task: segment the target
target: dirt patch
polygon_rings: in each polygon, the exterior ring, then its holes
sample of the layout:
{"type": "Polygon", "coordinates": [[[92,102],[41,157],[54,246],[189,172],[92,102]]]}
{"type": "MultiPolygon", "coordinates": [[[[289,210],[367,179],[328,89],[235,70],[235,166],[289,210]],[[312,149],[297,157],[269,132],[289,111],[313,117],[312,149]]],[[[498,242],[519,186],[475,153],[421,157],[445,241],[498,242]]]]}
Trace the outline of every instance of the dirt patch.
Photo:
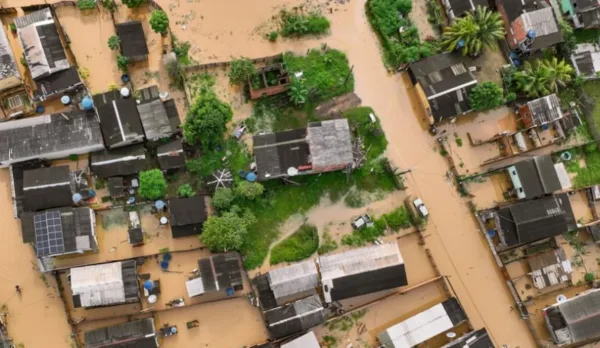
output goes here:
{"type": "Polygon", "coordinates": [[[350,93],[335,98],[319,105],[315,108],[315,112],[320,119],[328,119],[341,118],[343,112],[347,110],[361,105],[361,101],[359,97],[354,93],[350,93]]]}

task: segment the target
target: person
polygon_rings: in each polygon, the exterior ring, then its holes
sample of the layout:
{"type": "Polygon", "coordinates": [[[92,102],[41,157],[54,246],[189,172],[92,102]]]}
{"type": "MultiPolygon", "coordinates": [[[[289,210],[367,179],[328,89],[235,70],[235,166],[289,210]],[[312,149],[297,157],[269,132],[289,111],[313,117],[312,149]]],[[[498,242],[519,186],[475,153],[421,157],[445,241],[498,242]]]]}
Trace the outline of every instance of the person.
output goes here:
{"type": "Polygon", "coordinates": [[[21,294],[19,293],[21,293],[21,289],[19,285],[17,285],[15,286],[17,293],[21,294]]]}

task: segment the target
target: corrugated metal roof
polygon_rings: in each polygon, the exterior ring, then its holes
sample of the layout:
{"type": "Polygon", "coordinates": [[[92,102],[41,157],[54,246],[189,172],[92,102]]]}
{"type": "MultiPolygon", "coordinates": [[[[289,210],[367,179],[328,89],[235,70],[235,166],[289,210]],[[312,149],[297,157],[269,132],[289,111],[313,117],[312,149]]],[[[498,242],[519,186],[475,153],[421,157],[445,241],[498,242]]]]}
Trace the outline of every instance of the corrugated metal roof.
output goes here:
{"type": "Polygon", "coordinates": [[[78,297],[80,303],[82,307],[96,307],[138,301],[139,285],[137,279],[137,267],[135,261],[129,259],[128,261],[116,262],[73,268],[70,270],[71,280],[71,288],[74,297],[78,297]]]}
{"type": "Polygon", "coordinates": [[[598,324],[600,320],[600,289],[595,289],[571,299],[558,305],[560,311],[563,316],[571,334],[574,343],[594,338],[600,338],[600,325],[598,324]]]}
{"type": "Polygon", "coordinates": [[[320,348],[319,343],[314,333],[311,331],[289,342],[282,345],[281,348],[320,348]]]}
{"type": "Polygon", "coordinates": [[[329,120],[309,124],[307,130],[307,141],[309,146],[313,169],[315,171],[320,171],[325,170],[331,166],[335,166],[346,165],[354,162],[350,130],[348,120],[344,119],[329,120]]]}
{"type": "Polygon", "coordinates": [[[277,269],[269,272],[268,274],[270,286],[276,298],[278,299],[300,293],[317,287],[319,281],[318,272],[314,260],[310,260],[294,264],[287,267],[277,269]]]}
{"type": "Polygon", "coordinates": [[[329,280],[349,275],[361,273],[395,265],[402,264],[403,260],[398,247],[397,243],[387,243],[380,245],[375,245],[352,250],[346,252],[319,257],[319,265],[322,277],[322,281],[329,280]]]}

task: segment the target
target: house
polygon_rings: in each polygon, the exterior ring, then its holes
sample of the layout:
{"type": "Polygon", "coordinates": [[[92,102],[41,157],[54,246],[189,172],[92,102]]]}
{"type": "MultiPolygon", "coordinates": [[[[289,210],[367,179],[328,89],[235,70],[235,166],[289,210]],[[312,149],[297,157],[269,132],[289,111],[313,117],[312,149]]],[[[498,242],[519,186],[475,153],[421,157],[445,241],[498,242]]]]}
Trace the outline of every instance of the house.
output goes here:
{"type": "MultiPolygon", "coordinates": [[[[140,119],[135,100],[121,98],[119,99],[109,100],[103,104],[96,104],[96,108],[105,142],[107,148],[112,149],[143,142],[144,138],[144,131],[140,119]]],[[[99,97],[95,97],[94,100],[100,99],[99,97]]]]}
{"type": "Polygon", "coordinates": [[[158,339],[155,332],[155,325],[153,317],[142,319],[106,327],[84,332],[84,343],[86,348],[123,348],[127,347],[136,348],[159,348],[158,339]]]}
{"type": "Polygon", "coordinates": [[[430,123],[440,122],[444,119],[449,119],[472,111],[469,101],[469,95],[472,88],[476,86],[478,82],[465,58],[456,53],[444,53],[422,59],[411,64],[408,70],[410,78],[416,89],[419,100],[429,119],[430,123]]]}
{"type": "Polygon", "coordinates": [[[13,207],[14,214],[15,218],[19,218],[24,211],[23,202],[25,196],[23,188],[24,171],[29,170],[36,169],[41,167],[41,161],[35,160],[30,161],[11,165],[9,168],[9,173],[11,185],[11,195],[13,207]]]}
{"type": "Polygon", "coordinates": [[[554,122],[563,118],[563,113],[560,105],[560,101],[556,94],[552,94],[550,95],[529,101],[525,104],[519,107],[519,115],[526,128],[539,127],[554,122]]]}
{"type": "Polygon", "coordinates": [[[577,44],[570,58],[573,66],[577,75],[585,79],[594,79],[598,78],[598,72],[600,72],[600,46],[596,43],[584,43],[580,44],[577,44]]]}
{"type": "Polygon", "coordinates": [[[565,345],[577,344],[584,341],[591,340],[596,340],[600,338],[600,325],[597,324],[600,319],[600,289],[593,289],[587,291],[572,298],[561,301],[542,310],[543,317],[554,342],[560,346],[565,345]]]}
{"type": "Polygon", "coordinates": [[[73,111],[59,114],[46,115],[5,122],[0,124],[0,168],[5,168],[9,165],[34,159],[57,159],[79,154],[83,154],[104,149],[99,123],[93,114],[82,111],[73,111]]]}
{"type": "Polygon", "coordinates": [[[128,240],[131,246],[139,246],[144,244],[144,234],[141,225],[140,217],[138,211],[130,211],[129,213],[129,217],[128,240]]]}
{"type": "Polygon", "coordinates": [[[94,251],[98,250],[98,243],[95,228],[95,215],[92,209],[85,207],[77,208],[61,208],[32,213],[23,213],[21,217],[22,238],[24,243],[30,243],[34,246],[37,257],[49,257],[94,251]]]}
{"type": "Polygon", "coordinates": [[[572,231],[577,229],[577,225],[569,199],[567,194],[557,194],[555,195],[513,204],[499,209],[496,213],[496,226],[502,247],[513,247],[552,237],[567,232],[572,231]]]}
{"type": "Polygon", "coordinates": [[[531,271],[529,275],[532,279],[533,284],[537,289],[541,289],[570,281],[572,270],[570,260],[567,258],[563,249],[559,248],[560,249],[551,250],[526,258],[531,271]]]}
{"type": "Polygon", "coordinates": [[[254,150],[258,180],[266,180],[283,177],[288,177],[298,175],[319,173],[346,169],[354,165],[352,141],[349,125],[346,118],[309,123],[308,127],[276,133],[257,135],[253,137],[254,150]]]}
{"type": "Polygon", "coordinates": [[[6,91],[15,88],[23,86],[23,81],[10,45],[5,31],[4,26],[0,26],[0,92],[4,93],[6,91]]]}
{"type": "Polygon", "coordinates": [[[3,319],[4,319],[2,315],[0,315],[0,348],[15,348],[12,339],[8,334],[7,328],[5,323],[3,319]]]}
{"type": "Polygon", "coordinates": [[[483,328],[478,330],[470,332],[441,347],[442,348],[494,348],[494,345],[485,328],[483,328]]]}
{"type": "Polygon", "coordinates": [[[455,19],[463,16],[469,12],[475,11],[478,6],[489,8],[490,6],[488,0],[442,0],[443,7],[444,6],[447,17],[450,21],[454,21],[455,19]]]}
{"type": "Polygon", "coordinates": [[[405,268],[397,243],[385,243],[351,250],[341,253],[318,257],[325,302],[329,303],[340,300],[403,286],[408,284],[405,268]]]}
{"type": "Polygon", "coordinates": [[[205,196],[198,195],[193,197],[185,198],[176,198],[169,200],[170,223],[173,238],[177,238],[182,237],[198,235],[202,233],[202,227],[208,216],[207,206],[205,200],[205,196]]]}
{"type": "Polygon", "coordinates": [[[389,327],[378,335],[378,339],[382,346],[386,348],[407,348],[414,347],[434,337],[447,331],[467,320],[467,317],[456,298],[450,298],[393,326],[389,327]]]}
{"type": "Polygon", "coordinates": [[[165,171],[172,170],[180,168],[185,167],[186,161],[186,156],[183,147],[181,139],[175,139],[168,142],[169,143],[162,144],[157,147],[157,159],[159,163],[161,170],[165,171]]]}
{"type": "Polygon", "coordinates": [[[147,140],[152,141],[170,137],[179,131],[180,119],[175,106],[175,113],[169,112],[165,104],[160,98],[160,94],[157,86],[153,86],[143,89],[137,90],[135,94],[139,95],[137,107],[146,138],[147,140]]]}
{"type": "Polygon", "coordinates": [[[522,199],[528,199],[535,198],[550,194],[554,192],[562,189],[561,183],[550,155],[537,156],[523,160],[507,168],[507,171],[511,179],[517,198],[522,199]]]}
{"type": "Polygon", "coordinates": [[[72,176],[68,165],[63,166],[49,167],[23,171],[23,192],[24,194],[23,203],[25,211],[36,211],[45,209],[71,206],[74,204],[73,199],[75,185],[74,180],[76,179],[72,176]]]}
{"type": "Polygon", "coordinates": [[[137,265],[135,260],[127,260],[123,261],[80,267],[70,269],[71,288],[74,307],[78,308],[82,307],[85,308],[102,307],[140,302],[139,284],[137,273],[137,265]]]}
{"type": "Polygon", "coordinates": [[[136,174],[148,168],[148,161],[146,155],[146,150],[142,144],[140,144],[113,150],[107,150],[100,152],[95,152],[90,155],[90,165],[92,173],[100,178],[107,178],[117,176],[124,176],[136,174]]]}
{"type": "Polygon", "coordinates": [[[270,309],[286,304],[291,301],[306,297],[314,294],[319,282],[319,276],[317,268],[313,260],[308,260],[273,270],[265,274],[256,277],[253,282],[258,291],[260,304],[264,311],[270,309]]]}
{"type": "Polygon", "coordinates": [[[77,68],[74,66],[71,67],[35,81],[36,85],[36,90],[34,93],[34,100],[43,101],[56,96],[62,95],[71,91],[82,88],[84,84],[81,80],[77,68]]]}
{"type": "Polygon", "coordinates": [[[273,338],[278,339],[302,332],[325,322],[324,308],[318,295],[314,295],[307,298],[279,307],[265,311],[264,314],[267,324],[267,328],[273,338]]]}
{"type": "Polygon", "coordinates": [[[139,21],[130,21],[132,22],[121,23],[116,25],[116,31],[120,41],[120,45],[123,56],[127,57],[131,62],[146,60],[149,53],[143,29],[142,23],[139,21]]]}
{"type": "Polygon", "coordinates": [[[311,331],[293,340],[288,342],[281,345],[281,348],[319,348],[321,347],[313,331],[311,331]]]}
{"type": "Polygon", "coordinates": [[[594,0],[562,0],[560,3],[562,11],[565,17],[569,17],[573,23],[574,27],[578,29],[581,28],[587,29],[592,28],[598,28],[600,25],[600,4],[594,0]]]}
{"type": "Polygon", "coordinates": [[[553,9],[550,4],[545,1],[529,0],[516,1],[508,0],[496,0],[497,9],[502,15],[504,20],[506,35],[506,41],[510,49],[520,55],[527,55],[545,48],[551,47],[563,41],[563,37],[556,17],[553,9]]]}
{"type": "Polygon", "coordinates": [[[239,254],[232,252],[217,254],[207,258],[200,259],[198,263],[199,276],[193,279],[186,281],[186,287],[189,297],[199,296],[207,293],[220,291],[230,296],[235,292],[243,289],[242,264],[239,254]]]}

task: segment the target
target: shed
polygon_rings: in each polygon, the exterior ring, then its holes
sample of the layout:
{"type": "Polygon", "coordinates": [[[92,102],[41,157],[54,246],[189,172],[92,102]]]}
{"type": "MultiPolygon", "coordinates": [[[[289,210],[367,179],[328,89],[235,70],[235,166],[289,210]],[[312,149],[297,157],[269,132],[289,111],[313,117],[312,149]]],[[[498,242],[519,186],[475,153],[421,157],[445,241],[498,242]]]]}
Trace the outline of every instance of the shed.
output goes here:
{"type": "Polygon", "coordinates": [[[208,216],[207,205],[206,207],[205,196],[197,196],[186,198],[176,198],[169,200],[169,209],[171,221],[170,220],[172,237],[175,238],[198,235],[202,233],[202,227],[208,216]]]}
{"type": "Polygon", "coordinates": [[[600,46],[596,43],[581,43],[576,46],[570,58],[577,75],[585,79],[596,79],[600,70],[600,46]]]}
{"type": "Polygon", "coordinates": [[[523,122],[526,128],[542,126],[561,119],[563,115],[560,104],[560,100],[555,93],[550,95],[529,101],[524,105],[520,107],[519,112],[523,122]]]}
{"type": "Polygon", "coordinates": [[[557,303],[542,310],[546,325],[553,338],[554,342],[560,345],[577,344],[589,340],[596,340],[600,338],[600,325],[597,324],[600,319],[600,289],[592,289],[562,302],[557,303]]]}
{"type": "Polygon", "coordinates": [[[483,328],[478,330],[467,333],[440,348],[495,348],[494,345],[485,328],[483,328]]]}
{"type": "Polygon", "coordinates": [[[137,107],[144,131],[145,135],[148,140],[153,141],[163,138],[167,138],[176,133],[177,129],[172,127],[165,107],[163,103],[160,99],[156,99],[150,101],[139,103],[137,107]]]}
{"type": "Polygon", "coordinates": [[[140,301],[139,286],[137,275],[137,266],[135,260],[125,260],[127,261],[114,262],[74,268],[70,269],[72,295],[75,308],[82,307],[88,308],[109,306],[130,303],[136,303],[140,301]]]}
{"type": "Polygon", "coordinates": [[[126,195],[128,187],[125,185],[123,177],[117,176],[119,177],[111,177],[107,178],[107,185],[109,193],[111,197],[116,198],[122,197],[126,195]]]}
{"type": "Polygon", "coordinates": [[[144,140],[144,132],[134,99],[117,99],[102,105],[97,106],[97,112],[99,117],[103,135],[107,148],[111,149],[141,142],[144,140]]]}
{"type": "Polygon", "coordinates": [[[145,170],[149,167],[144,146],[141,144],[131,146],[112,150],[108,150],[101,152],[95,152],[90,155],[90,166],[93,174],[100,178],[105,178],[117,176],[122,176],[133,175],[145,170]]]}
{"type": "Polygon", "coordinates": [[[163,171],[166,170],[170,170],[185,167],[186,162],[186,158],[181,139],[174,139],[166,143],[159,145],[157,148],[157,157],[160,167],[163,171]]]}
{"type": "Polygon", "coordinates": [[[23,171],[23,206],[26,211],[35,211],[53,208],[64,207],[73,205],[72,195],[75,193],[74,188],[73,177],[67,165],[62,166],[48,167],[23,171]]]}
{"type": "Polygon", "coordinates": [[[84,332],[84,340],[86,348],[159,348],[155,330],[154,318],[144,318],[146,319],[136,320],[124,323],[84,332]]]}
{"type": "Polygon", "coordinates": [[[311,331],[293,340],[281,345],[281,348],[319,348],[321,347],[313,331],[311,331]]]}
{"type": "Polygon", "coordinates": [[[146,60],[149,53],[143,29],[143,24],[139,21],[130,21],[132,22],[121,23],[116,25],[116,31],[120,41],[121,50],[123,55],[133,61],[146,60]]]}
{"type": "Polygon", "coordinates": [[[304,299],[282,306],[264,312],[267,323],[267,327],[271,334],[275,339],[283,338],[306,330],[325,322],[324,308],[317,294],[304,299]]]}
{"type": "Polygon", "coordinates": [[[529,274],[535,287],[538,289],[542,289],[566,282],[571,280],[572,269],[570,260],[568,260],[563,249],[559,248],[560,249],[551,250],[529,257],[527,261],[531,271],[529,274]]]}
{"type": "Polygon", "coordinates": [[[49,98],[69,92],[83,86],[84,85],[75,66],[72,66],[68,68],[52,74],[52,75],[40,78],[35,81],[36,85],[36,90],[34,93],[34,100],[44,101],[49,98]]]}
{"type": "Polygon", "coordinates": [[[560,181],[550,155],[543,156],[538,156],[520,161],[507,169],[518,198],[521,199],[527,198],[528,199],[540,197],[562,189],[560,181]]]}
{"type": "Polygon", "coordinates": [[[313,260],[309,260],[290,265],[286,267],[276,269],[269,272],[268,276],[270,287],[274,294],[278,305],[282,305],[291,300],[305,297],[314,293],[319,281],[319,277],[317,268],[313,260]]]}
{"type": "Polygon", "coordinates": [[[323,256],[319,257],[319,262],[324,298],[327,303],[407,285],[407,278],[404,263],[397,243],[385,243],[351,250],[341,253],[323,256]]]}
{"type": "Polygon", "coordinates": [[[217,254],[210,257],[198,260],[199,270],[199,277],[186,281],[186,287],[189,297],[199,296],[207,293],[220,291],[225,293],[227,289],[232,288],[235,292],[243,289],[242,267],[240,258],[238,253],[230,252],[229,253],[217,254]]]}

